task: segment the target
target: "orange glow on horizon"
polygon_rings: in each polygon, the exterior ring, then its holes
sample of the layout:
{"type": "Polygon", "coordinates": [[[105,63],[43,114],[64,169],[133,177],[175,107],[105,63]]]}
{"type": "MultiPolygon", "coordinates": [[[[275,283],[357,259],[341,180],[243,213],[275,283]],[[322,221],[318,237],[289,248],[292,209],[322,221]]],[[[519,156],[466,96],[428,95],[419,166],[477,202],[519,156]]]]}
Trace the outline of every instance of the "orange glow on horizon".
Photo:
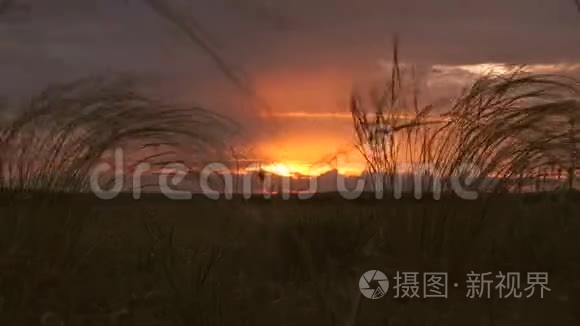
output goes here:
{"type": "Polygon", "coordinates": [[[346,131],[341,129],[332,131],[314,130],[303,131],[298,134],[282,134],[263,141],[256,145],[254,154],[264,162],[262,169],[282,176],[319,176],[337,169],[340,174],[351,176],[360,175],[365,169],[364,161],[353,145],[348,123],[346,131]]]}
{"type": "MultiPolygon", "coordinates": [[[[258,91],[274,110],[259,114],[271,128],[266,135],[255,143],[251,152],[260,162],[265,162],[261,168],[266,171],[277,175],[290,177],[303,176],[319,176],[334,170],[345,176],[360,176],[366,169],[365,160],[355,148],[356,141],[353,128],[352,115],[349,109],[349,97],[353,88],[353,74],[347,71],[324,68],[314,70],[282,70],[260,75],[256,82],[258,91]]],[[[397,117],[406,123],[416,118],[410,109],[409,113],[400,112],[397,117]]],[[[404,145],[399,147],[399,160],[404,161],[408,159],[404,145]]],[[[424,120],[430,122],[443,122],[445,117],[433,116],[424,120]]],[[[401,143],[405,143],[407,139],[397,139],[401,143]]]]}
{"type": "MultiPolygon", "coordinates": [[[[307,163],[297,162],[277,162],[264,165],[260,168],[263,170],[276,175],[286,177],[318,177],[334,170],[338,173],[345,176],[360,176],[364,170],[364,164],[352,164],[343,166],[335,167],[329,164],[327,165],[315,165],[307,163]]],[[[248,171],[253,171],[256,169],[252,169],[248,171]]]]}
{"type": "Polygon", "coordinates": [[[322,166],[318,167],[314,167],[309,164],[297,162],[278,163],[274,163],[262,166],[262,169],[268,172],[282,176],[289,177],[295,177],[300,175],[305,176],[319,176],[333,169],[329,166],[324,167],[322,166]]]}

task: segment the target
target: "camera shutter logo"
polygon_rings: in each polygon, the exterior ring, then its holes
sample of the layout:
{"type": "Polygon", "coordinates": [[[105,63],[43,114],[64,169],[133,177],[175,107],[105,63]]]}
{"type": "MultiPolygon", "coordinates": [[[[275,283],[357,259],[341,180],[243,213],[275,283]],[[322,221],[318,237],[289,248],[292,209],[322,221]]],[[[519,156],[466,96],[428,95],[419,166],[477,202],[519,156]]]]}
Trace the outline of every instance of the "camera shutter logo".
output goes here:
{"type": "Polygon", "coordinates": [[[366,298],[374,300],[379,299],[385,296],[389,288],[389,282],[387,276],[383,272],[376,270],[371,270],[364,273],[361,277],[359,281],[359,288],[361,292],[366,298]],[[374,287],[370,287],[372,283],[374,287]]]}

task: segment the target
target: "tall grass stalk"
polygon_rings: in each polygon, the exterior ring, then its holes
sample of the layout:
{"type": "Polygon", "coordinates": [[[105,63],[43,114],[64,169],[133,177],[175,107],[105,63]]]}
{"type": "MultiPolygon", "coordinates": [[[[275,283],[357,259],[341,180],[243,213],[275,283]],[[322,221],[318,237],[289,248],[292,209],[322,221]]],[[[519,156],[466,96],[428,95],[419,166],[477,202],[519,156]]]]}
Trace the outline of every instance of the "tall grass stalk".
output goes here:
{"type": "Polygon", "coordinates": [[[2,169],[0,188],[4,190],[31,190],[76,192],[89,190],[90,173],[97,163],[110,159],[114,150],[118,148],[125,150],[125,169],[129,171],[138,163],[148,162],[154,167],[164,163],[191,160],[222,147],[223,141],[230,131],[235,130],[235,126],[230,120],[200,108],[184,108],[167,105],[139,94],[131,81],[123,78],[90,78],[58,86],[50,87],[21,107],[16,108],[17,117],[0,128],[0,162],[2,169]]]}
{"type": "Polygon", "coordinates": [[[359,92],[352,93],[351,108],[357,142],[356,146],[366,161],[368,173],[386,175],[391,181],[395,173],[402,173],[401,165],[406,162],[413,171],[421,164],[433,167],[429,173],[444,181],[459,173],[466,164],[475,168],[461,172],[475,177],[474,187],[488,191],[512,190],[534,179],[541,184],[535,189],[545,189],[546,179],[558,180],[566,170],[567,188],[573,189],[577,170],[577,153],[580,146],[580,135],[577,123],[580,117],[580,82],[570,77],[556,75],[534,74],[527,72],[524,66],[505,67],[507,72],[500,74],[491,72],[479,78],[446,108],[436,109],[434,105],[419,106],[416,78],[406,79],[399,62],[398,45],[394,44],[392,71],[382,90],[371,94],[371,101],[365,102],[359,92]]]}

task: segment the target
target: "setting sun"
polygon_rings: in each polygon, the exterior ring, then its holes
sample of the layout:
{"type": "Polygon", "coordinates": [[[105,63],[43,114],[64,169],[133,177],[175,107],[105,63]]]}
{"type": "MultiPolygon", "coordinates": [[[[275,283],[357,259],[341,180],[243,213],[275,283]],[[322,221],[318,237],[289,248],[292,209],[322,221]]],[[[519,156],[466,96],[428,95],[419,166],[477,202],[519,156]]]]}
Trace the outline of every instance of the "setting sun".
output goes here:
{"type": "Polygon", "coordinates": [[[286,165],[281,163],[276,163],[274,164],[268,165],[263,167],[263,170],[282,176],[291,176],[295,173],[286,165]]]}
{"type": "Polygon", "coordinates": [[[263,166],[262,169],[268,172],[282,176],[288,177],[305,176],[319,176],[333,169],[329,166],[314,166],[310,164],[295,162],[288,162],[284,163],[278,162],[279,163],[274,163],[263,166]]]}

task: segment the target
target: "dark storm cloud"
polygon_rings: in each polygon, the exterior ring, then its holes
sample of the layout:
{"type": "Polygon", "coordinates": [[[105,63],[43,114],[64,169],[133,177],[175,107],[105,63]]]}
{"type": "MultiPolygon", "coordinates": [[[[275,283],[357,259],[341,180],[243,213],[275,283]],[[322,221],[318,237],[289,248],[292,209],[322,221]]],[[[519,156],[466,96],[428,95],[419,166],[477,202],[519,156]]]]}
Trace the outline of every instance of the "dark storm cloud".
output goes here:
{"type": "MultiPolygon", "coordinates": [[[[287,1],[247,0],[172,0],[199,20],[217,45],[223,58],[233,65],[244,69],[252,77],[279,71],[300,72],[328,67],[354,75],[358,72],[376,69],[380,61],[388,57],[392,35],[397,32],[402,39],[404,59],[418,63],[456,65],[486,62],[543,63],[575,62],[580,60],[580,16],[571,0],[496,0],[492,1],[456,0],[425,1],[413,0],[301,0],[287,1]]],[[[187,92],[187,96],[207,94],[206,89],[231,88],[210,59],[184,37],[180,31],[157,15],[141,0],[55,0],[47,1],[13,0],[28,10],[5,13],[0,19],[0,83],[3,93],[31,91],[51,82],[62,81],[102,72],[131,72],[162,83],[169,93],[187,92]]]]}
{"type": "MultiPolygon", "coordinates": [[[[253,47],[241,47],[248,56],[260,54],[251,50],[260,49],[268,62],[270,58],[285,59],[297,63],[352,62],[351,59],[370,60],[388,51],[391,34],[396,33],[401,34],[406,55],[416,61],[443,63],[473,63],[490,61],[509,62],[548,62],[580,59],[580,18],[571,0],[506,0],[485,1],[461,0],[421,1],[417,0],[401,1],[368,0],[364,1],[332,0],[304,1],[300,0],[267,6],[283,12],[290,27],[286,32],[269,33],[262,21],[245,21],[245,27],[232,30],[226,20],[214,21],[222,39],[233,35],[235,44],[255,41],[253,47]]],[[[214,16],[209,9],[207,25],[214,16]]],[[[236,18],[237,26],[243,25],[242,18],[236,18]]]]}
{"type": "MultiPolygon", "coordinates": [[[[396,32],[401,38],[403,59],[436,73],[427,85],[432,93],[445,94],[476,75],[483,63],[531,63],[538,72],[578,71],[580,59],[580,17],[573,0],[318,0],[271,1],[264,0],[11,0],[0,16],[0,98],[32,94],[52,83],[69,81],[91,75],[109,73],[130,73],[140,78],[144,86],[157,96],[176,102],[195,103],[231,116],[243,125],[247,137],[240,142],[251,147],[265,147],[265,157],[283,151],[297,155],[306,148],[311,157],[322,150],[321,155],[337,151],[351,141],[350,119],[334,119],[323,112],[347,112],[348,97],[354,80],[376,77],[385,73],[385,63],[389,62],[392,37],[396,32]],[[179,12],[196,18],[223,59],[238,72],[243,70],[256,89],[281,115],[263,115],[263,111],[254,107],[224,75],[213,60],[173,24],[153,11],[146,1],[169,1],[178,5],[179,12]],[[301,111],[305,117],[288,118],[301,111]]],[[[3,117],[11,112],[0,112],[3,117]]]]}

